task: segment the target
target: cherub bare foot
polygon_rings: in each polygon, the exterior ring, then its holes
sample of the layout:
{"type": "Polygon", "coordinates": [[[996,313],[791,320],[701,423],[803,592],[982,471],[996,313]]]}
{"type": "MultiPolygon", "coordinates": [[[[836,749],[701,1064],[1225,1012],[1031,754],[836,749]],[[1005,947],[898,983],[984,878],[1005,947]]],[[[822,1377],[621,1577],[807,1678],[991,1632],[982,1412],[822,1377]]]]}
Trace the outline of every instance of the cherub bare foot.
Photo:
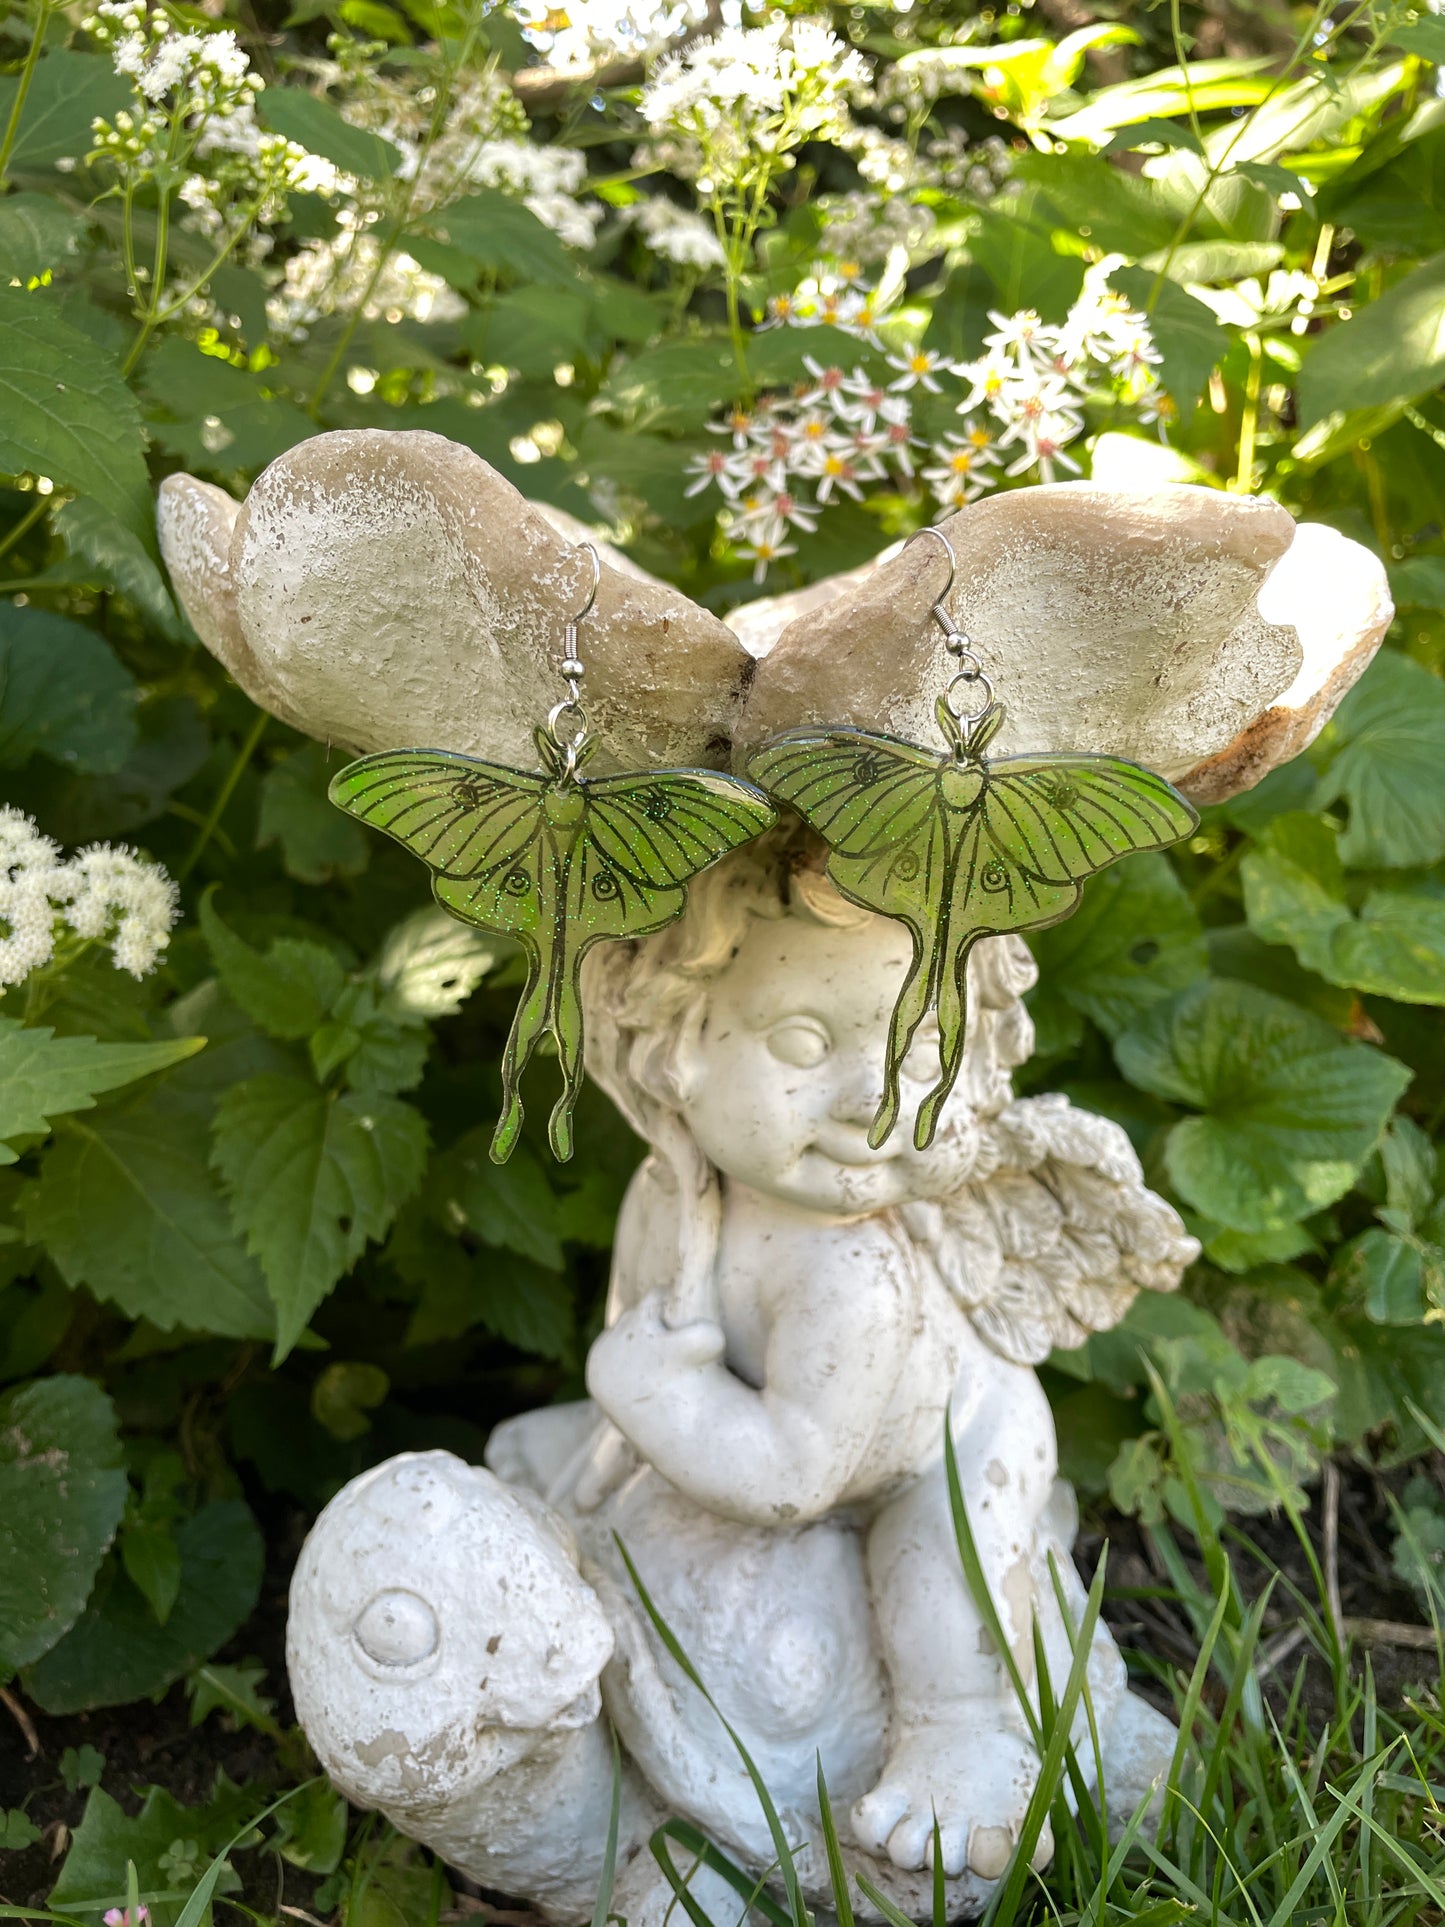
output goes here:
{"type": "MultiPolygon", "coordinates": [[[[996,1703],[954,1706],[946,1723],[920,1722],[904,1728],[876,1787],[853,1807],[852,1830],[860,1845],[908,1870],[931,1864],[935,1814],[946,1875],[954,1876],[968,1870],[984,1878],[999,1878],[1011,1858],[1039,1772],[1038,1754],[1026,1738],[1001,1725],[996,1703]]],[[[1053,1836],[1046,1825],[1033,1858],[1034,1868],[1044,1868],[1053,1855],[1053,1836]]]]}

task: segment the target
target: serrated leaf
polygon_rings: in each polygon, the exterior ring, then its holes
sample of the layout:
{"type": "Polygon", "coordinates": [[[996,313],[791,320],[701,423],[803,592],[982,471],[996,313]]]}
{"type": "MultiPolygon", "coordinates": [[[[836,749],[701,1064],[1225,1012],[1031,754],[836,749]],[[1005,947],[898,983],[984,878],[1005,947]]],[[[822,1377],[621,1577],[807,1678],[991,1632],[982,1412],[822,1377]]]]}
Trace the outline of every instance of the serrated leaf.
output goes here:
{"type": "Polygon", "coordinates": [[[427,217],[427,227],[438,239],[471,258],[480,268],[524,282],[574,283],[577,271],[560,238],[520,201],[494,189],[479,189],[427,217]]]}
{"type": "Polygon", "coordinates": [[[169,640],[181,640],[185,634],[161,572],[134,532],[97,502],[82,495],[64,504],[54,520],[70,557],[90,566],[88,574],[95,586],[120,592],[169,640]]]}
{"type": "Polygon", "coordinates": [[[83,1125],[73,1122],[44,1158],[38,1180],[26,1189],[23,1218],[30,1241],[43,1245],[68,1285],[88,1287],[96,1296],[167,1331],[179,1327],[234,1337],[270,1337],[275,1321],[260,1272],[234,1233],[225,1201],[207,1166],[204,1129],[178,1107],[173,1110],[149,1104],[106,1113],[83,1125]]]}
{"type": "Polygon", "coordinates": [[[1199,918],[1167,860],[1158,854],[1136,855],[1089,880],[1079,909],[1067,921],[1032,935],[1029,944],[1040,964],[1041,982],[1113,1039],[1153,1004],[1206,973],[1207,954],[1199,918]]]}
{"type": "MultiPolygon", "coordinates": [[[[38,61],[27,93],[10,162],[16,172],[48,168],[63,159],[79,161],[93,145],[92,122],[96,116],[109,117],[132,102],[129,86],[117,73],[108,55],[86,54],[54,46],[38,61]]],[[[19,85],[18,75],[12,74],[0,79],[0,126],[8,122],[19,85]]]]}
{"type": "Polygon", "coordinates": [[[326,159],[344,171],[370,181],[382,182],[393,178],[402,164],[402,151],[382,136],[352,125],[334,105],[300,87],[269,87],[260,98],[258,113],[263,124],[303,148],[326,159]]]}
{"type": "Polygon", "coordinates": [[[62,1374],[23,1385],[0,1397],[0,1678],[42,1656],[80,1618],[102,1559],[121,1520],[127,1493],[114,1410],[108,1397],[86,1378],[62,1374]]]}
{"type": "Polygon", "coordinates": [[[315,743],[275,762],[262,779],[256,846],[261,849],[279,845],[286,873],[302,883],[322,883],[336,876],[358,876],[367,866],[371,847],[360,824],[328,801],[327,752],[315,743]]]}
{"type": "Polygon", "coordinates": [[[196,1668],[185,1682],[190,1701],[190,1726],[199,1726],[214,1710],[227,1714],[235,1725],[272,1733],[276,1731],[275,1702],[259,1690],[267,1669],[258,1662],[229,1665],[213,1663],[196,1668]]]}
{"type": "Polygon", "coordinates": [[[101,635],[81,624],[50,612],[6,603],[0,606],[0,767],[19,767],[39,753],[76,773],[105,774],[119,770],[136,745],[135,710],[140,693],[132,677],[101,635]]]}
{"type": "Polygon", "coordinates": [[[154,518],[139,409],[111,354],[60,319],[45,293],[26,294],[0,287],[0,470],[13,474],[33,471],[99,501],[154,551],[154,518]]]}
{"type": "Polygon", "coordinates": [[[1367,1317],[1379,1325],[1418,1326],[1429,1308],[1425,1288],[1425,1259],[1418,1243],[1375,1226],[1360,1236],[1342,1253],[1337,1275],[1343,1283],[1361,1292],[1367,1317]]]}
{"type": "Polygon", "coordinates": [[[175,1528],[182,1575],[176,1601],[164,1625],[159,1624],[145,1598],[113,1561],[80,1621],[23,1676],[27,1693],[47,1712],[65,1715],[154,1695],[211,1656],[249,1617],[259,1594],[263,1557],[262,1539],[249,1509],[239,1500],[225,1499],[210,1502],[175,1528]]]}
{"type": "Polygon", "coordinates": [[[1442,250],[1417,266],[1373,301],[1356,310],[1349,321],[1337,323],[1315,340],[1305,359],[1296,386],[1299,424],[1306,429],[1345,405],[1352,411],[1412,402],[1431,392],[1445,376],[1445,254],[1442,250]]]}
{"type": "Polygon", "coordinates": [[[1384,650],[1337,710],[1322,745],[1333,756],[1315,794],[1317,806],[1343,799],[1350,805],[1350,818],[1339,844],[1340,858],[1349,868],[1425,867],[1445,857],[1445,681],[1394,650],[1384,650]]]}
{"type": "Polygon", "coordinates": [[[1251,927],[1264,942],[1289,944],[1304,965],[1331,983],[1413,1003],[1445,1004],[1445,896],[1404,889],[1379,889],[1368,892],[1356,913],[1349,905],[1335,829],[1322,818],[1306,813],[1288,813],[1271,821],[1258,847],[1245,856],[1241,865],[1246,913],[1251,927]]]}
{"type": "Polygon", "coordinates": [[[97,1095],[121,1087],[192,1056],[205,1046],[202,1037],[150,1043],[102,1043],[91,1037],[57,1037],[47,1027],[27,1027],[13,1019],[0,1017],[0,1164],[14,1163],[18,1154],[5,1140],[48,1134],[53,1117],[93,1108],[97,1095]]]}
{"type": "Polygon", "coordinates": [[[427,1130],[419,1111],[398,1099],[374,1093],[328,1093],[301,1079],[268,1073],[247,1080],[224,1094],[216,1115],[214,1160],[230,1189],[236,1225],[260,1262],[278,1314],[277,1355],[284,1355],[295,1344],[312,1312],[371,1240],[384,1236],[398,1207],[418,1188],[426,1164],[427,1130]]]}
{"type": "Polygon", "coordinates": [[[487,1151],[488,1133],[472,1131],[447,1151],[435,1172],[432,1187],[448,1223],[464,1225],[485,1243],[508,1249],[549,1269],[560,1270],[565,1260],[555,1228],[557,1202],[540,1161],[523,1145],[518,1145],[505,1165],[494,1164],[487,1151]]]}
{"type": "Polygon", "coordinates": [[[320,1027],[345,983],[345,972],[329,950],[300,938],[276,938],[265,954],[253,948],[227,926],[214,907],[214,888],[202,898],[199,922],[223,987],[238,1006],[268,1035],[285,1040],[305,1038],[320,1027]]]}
{"type": "Polygon", "coordinates": [[[9,279],[23,282],[41,276],[58,267],[74,254],[78,238],[86,232],[86,219],[47,195],[19,192],[0,201],[0,271],[9,279]]]}
{"type": "Polygon", "coordinates": [[[1391,595],[1398,606],[1445,610],[1445,556],[1430,555],[1410,558],[1389,568],[1388,576],[1391,595]]]}
{"type": "Polygon", "coordinates": [[[1243,1231],[1263,1231],[1294,1222],[1340,1198],[1353,1182],[1412,1075],[1405,1066],[1369,1047],[1343,1039],[1327,1023],[1281,998],[1240,982],[1205,981],[1154,1008],[1114,1045],[1120,1068],[1133,1084],[1203,1113],[1172,1126],[1164,1152],[1170,1179],[1183,1200],[1221,1224],[1243,1231]]]}

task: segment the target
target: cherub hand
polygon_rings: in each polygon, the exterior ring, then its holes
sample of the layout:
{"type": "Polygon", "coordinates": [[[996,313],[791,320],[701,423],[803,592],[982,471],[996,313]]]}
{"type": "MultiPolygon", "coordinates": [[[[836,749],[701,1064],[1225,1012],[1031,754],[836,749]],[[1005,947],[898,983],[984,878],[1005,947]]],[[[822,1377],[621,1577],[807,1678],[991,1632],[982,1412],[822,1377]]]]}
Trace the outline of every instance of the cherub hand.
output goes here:
{"type": "Polygon", "coordinates": [[[675,1392],[689,1379],[723,1357],[726,1341],[721,1326],[710,1320],[695,1320],[674,1328],[664,1321],[664,1295],[657,1291],[622,1313],[593,1343],[588,1355],[586,1375],[589,1393],[601,1408],[625,1434],[641,1445],[638,1422],[648,1406],[657,1406],[663,1393],[675,1392]]]}

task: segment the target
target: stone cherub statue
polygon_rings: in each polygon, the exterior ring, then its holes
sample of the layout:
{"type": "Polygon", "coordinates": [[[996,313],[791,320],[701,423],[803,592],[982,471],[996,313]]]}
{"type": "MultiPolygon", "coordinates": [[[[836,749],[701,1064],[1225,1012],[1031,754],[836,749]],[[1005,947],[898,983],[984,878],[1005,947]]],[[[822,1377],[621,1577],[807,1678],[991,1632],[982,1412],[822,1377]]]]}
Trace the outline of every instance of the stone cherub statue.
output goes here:
{"type": "MultiPolygon", "coordinates": [[[[870,1149],[888,1014],[910,954],[904,930],[843,900],[822,873],[822,849],[794,822],[733,854],[695,881],[685,917],[657,937],[594,949],[583,972],[589,1069],[650,1148],[620,1216],[606,1326],[588,1355],[589,1401],[513,1419],[493,1435],[487,1472],[442,1453],[403,1455],[345,1487],[312,1530],[293,1583],[289,1657],[299,1717],[336,1784],[491,1887],[528,1898],[559,1923],[588,1917],[600,1874],[612,1788],[608,1720],[624,1747],[617,1912],[659,1922],[673,1896],[645,1843],[668,1814],[686,1817],[755,1874],[776,1857],[756,1796],[721,1721],[668,1655],[630,1583],[618,1542],[772,1789],[810,1899],[828,1904],[814,1762],[821,1762],[849,1861],[906,1912],[925,1910],[935,1815],[954,1916],[976,1914],[1011,1855],[1039,1767],[1026,1723],[959,1564],[942,1469],[946,1421],[989,1589],[1021,1673],[1033,1676],[1035,1631],[1060,1678],[1078,1611],[1071,1493],[1056,1478],[1054,1426],[1032,1367],[1120,1318],[1139,1289],[1172,1289],[1195,1248],[1173,1211],[1148,1191],[1124,1133],[1056,1096],[1014,1099],[1009,1076],[1033,1044],[1022,996],[1035,970],[1018,938],[987,939],[972,954],[967,1062],[934,1143],[918,1151],[903,1128],[870,1149]]],[[[1208,801],[1246,786],[1310,739],[1368,658],[1390,614],[1377,563],[1330,531],[1299,529],[1276,507],[1180,488],[1142,499],[1070,484],[997,498],[968,511],[959,597],[973,633],[1007,662],[1016,743],[1128,753],[1208,801]]],[[[166,484],[161,528],[174,578],[201,635],[258,700],[313,732],[362,750],[423,742],[514,758],[574,578],[560,534],[473,456],[427,435],[318,436],[266,471],[243,508],[186,477],[166,484]]],[[[937,683],[918,551],[738,615],[737,638],[683,598],[611,556],[599,600],[600,722],[620,761],[713,759],[788,724],[826,720],[905,732],[937,683]]],[[[1128,1689],[1117,1648],[1101,1626],[1087,1660],[1112,1816],[1126,1816],[1167,1770],[1174,1729],[1128,1689]]],[[[919,1032],[904,1074],[937,1076],[937,1038],[919,1032]]],[[[739,1904],[705,1867],[692,1876],[703,1905],[739,1904]]]]}

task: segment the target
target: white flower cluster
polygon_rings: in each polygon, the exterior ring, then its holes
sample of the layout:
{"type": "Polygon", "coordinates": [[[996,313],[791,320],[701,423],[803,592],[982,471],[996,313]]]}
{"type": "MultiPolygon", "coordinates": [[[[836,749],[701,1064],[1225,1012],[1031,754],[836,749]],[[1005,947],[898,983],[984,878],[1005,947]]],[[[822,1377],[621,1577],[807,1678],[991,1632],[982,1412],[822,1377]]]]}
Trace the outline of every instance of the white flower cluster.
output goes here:
{"type": "Polygon", "coordinates": [[[487,140],[472,155],[467,172],[472,183],[511,193],[570,247],[591,248],[604,210],[598,202],[579,201],[576,197],[588,178],[585,156],[577,150],[557,146],[543,147],[520,137],[487,140]]]}
{"type": "Polygon", "coordinates": [[[818,21],[775,21],[759,29],[727,28],[659,61],[642,92],[638,108],[656,143],[649,158],[698,183],[704,194],[748,178],[760,167],[786,166],[788,151],[807,140],[838,139],[848,124],[848,101],[865,96],[871,79],[867,62],[818,21]]]}
{"type": "Polygon", "coordinates": [[[392,251],[377,277],[380,244],[370,225],[363,225],[354,208],[346,207],[338,213],[338,231],[331,240],[307,242],[286,259],[280,282],[267,298],[267,313],[271,328],[282,340],[304,339],[306,332],[325,316],[364,300],[363,315],[367,320],[457,321],[466,313],[466,304],[442,278],[426,270],[404,251],[392,251]]]}
{"type": "MultiPolygon", "coordinates": [[[[989,315],[995,325],[978,360],[956,363],[921,345],[885,356],[886,373],[873,374],[861,363],[849,368],[803,357],[810,381],[794,392],[733,413],[711,427],[732,445],[690,457],[688,496],[716,486],[725,500],[720,517],[743,557],[752,561],[757,582],[777,559],[796,552],[790,532],[811,533],[829,503],[844,496],[862,501],[867,484],[921,480],[939,509],[957,509],[1008,478],[1034,471],[1046,482],[1061,468],[1080,473],[1066,449],[1084,431],[1083,405],[1102,388],[1141,421],[1166,421],[1171,408],[1155,373],[1160,358],[1145,320],[1093,273],[1063,324],[1047,325],[1032,311],[989,315]],[[930,439],[919,433],[914,413],[919,394],[958,395],[959,429],[930,439]]],[[[836,276],[820,278],[769,304],[769,325],[815,327],[826,323],[878,348],[878,300],[852,263],[842,263],[836,276]]]]}
{"type": "Polygon", "coordinates": [[[623,221],[635,226],[649,248],[656,254],[678,265],[702,269],[723,266],[724,252],[713,227],[699,213],[682,207],[662,195],[641,199],[623,211],[623,221]]]}
{"type": "Polygon", "coordinates": [[[0,987],[16,984],[52,959],[57,938],[66,928],[84,940],[108,940],[115,965],[139,978],[153,968],[167,946],[178,909],[178,892],[163,868],[126,849],[104,844],[91,845],[67,861],[52,840],[40,834],[33,820],[10,806],[0,806],[0,987]]]}
{"type": "Polygon", "coordinates": [[[130,82],[136,101],[135,111],[119,111],[112,120],[97,118],[92,124],[94,155],[109,158],[123,166],[149,168],[159,159],[166,128],[176,121],[195,130],[249,108],[263,87],[231,30],[203,33],[177,31],[161,7],[148,13],[143,0],[104,0],[82,24],[93,39],[109,50],[115,71],[130,82]]]}
{"type": "Polygon", "coordinates": [[[569,0],[564,10],[544,0],[515,0],[513,8],[528,39],[556,66],[575,67],[592,61],[652,55],[685,31],[700,24],[706,18],[706,0],[569,0]]]}

